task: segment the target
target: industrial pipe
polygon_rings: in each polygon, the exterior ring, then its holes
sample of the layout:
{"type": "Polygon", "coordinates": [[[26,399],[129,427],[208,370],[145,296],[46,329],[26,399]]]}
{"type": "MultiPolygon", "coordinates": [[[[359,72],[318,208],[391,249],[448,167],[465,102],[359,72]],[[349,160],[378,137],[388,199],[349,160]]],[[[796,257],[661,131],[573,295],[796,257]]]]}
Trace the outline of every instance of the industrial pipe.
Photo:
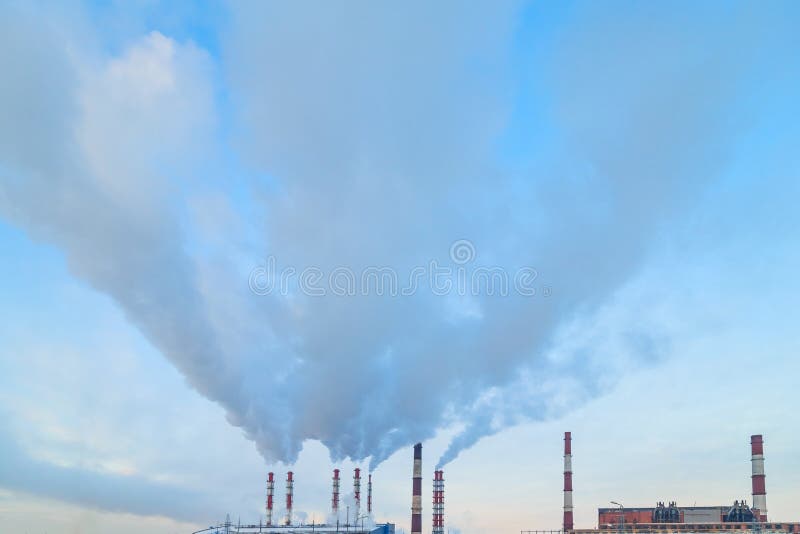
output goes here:
{"type": "Polygon", "coordinates": [[[267,488],[266,511],[266,526],[272,526],[273,499],[274,491],[274,472],[268,472],[267,488]]]}
{"type": "Polygon", "coordinates": [[[289,471],[287,474],[286,489],[286,510],[285,525],[291,525],[292,517],[293,493],[293,472],[289,471]]]}
{"type": "Polygon", "coordinates": [[[573,523],[572,474],[571,451],[571,432],[565,432],[564,443],[564,497],[563,520],[563,529],[565,533],[572,531],[574,527],[573,523]]]}
{"type": "Polygon", "coordinates": [[[413,480],[412,493],[412,507],[411,534],[422,534],[422,523],[421,519],[422,509],[421,497],[422,471],[422,443],[417,443],[414,447],[413,480]]]}
{"type": "Polygon", "coordinates": [[[339,501],[340,486],[339,469],[333,469],[332,496],[332,513],[335,518],[338,519],[339,501]]]}
{"type": "Polygon", "coordinates": [[[765,480],[763,445],[763,440],[762,435],[751,435],[751,442],[752,483],[752,505],[753,513],[758,517],[760,521],[767,521],[767,514],[765,480]]]}
{"type": "Polygon", "coordinates": [[[371,472],[368,476],[368,484],[367,507],[367,514],[370,515],[372,514],[372,477],[371,472]]]}

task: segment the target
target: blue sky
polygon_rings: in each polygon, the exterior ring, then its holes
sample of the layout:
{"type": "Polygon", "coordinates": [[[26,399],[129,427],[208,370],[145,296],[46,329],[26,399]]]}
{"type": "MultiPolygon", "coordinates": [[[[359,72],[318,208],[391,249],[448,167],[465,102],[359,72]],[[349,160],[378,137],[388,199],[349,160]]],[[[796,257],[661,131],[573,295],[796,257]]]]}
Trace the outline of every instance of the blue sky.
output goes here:
{"type": "Polygon", "coordinates": [[[769,517],[795,521],[800,473],[796,452],[800,419],[792,405],[799,373],[797,319],[800,171],[798,6],[791,2],[434,4],[124,3],[10,3],[0,7],[0,118],[0,453],[0,516],[7,525],[28,525],[34,515],[41,531],[186,532],[231,515],[256,523],[263,514],[265,472],[297,473],[297,518],[326,520],[331,469],[374,469],[376,516],[408,529],[410,446],[424,441],[425,471],[445,465],[448,526],[467,534],[558,528],[561,515],[561,435],[573,431],[576,526],[589,528],[610,500],[647,507],[659,500],[715,505],[749,497],[749,435],[764,433],[769,517]],[[453,275],[446,295],[426,272],[413,294],[384,294],[364,283],[375,269],[404,279],[435,264],[453,275]],[[272,258],[282,273],[295,272],[285,291],[259,292],[252,282],[272,258]],[[461,292],[458,276],[482,271],[508,277],[510,291],[497,295],[479,284],[461,292]],[[356,294],[336,295],[336,273],[361,284],[356,294]],[[533,295],[519,290],[520,271],[532,273],[533,295]]]}

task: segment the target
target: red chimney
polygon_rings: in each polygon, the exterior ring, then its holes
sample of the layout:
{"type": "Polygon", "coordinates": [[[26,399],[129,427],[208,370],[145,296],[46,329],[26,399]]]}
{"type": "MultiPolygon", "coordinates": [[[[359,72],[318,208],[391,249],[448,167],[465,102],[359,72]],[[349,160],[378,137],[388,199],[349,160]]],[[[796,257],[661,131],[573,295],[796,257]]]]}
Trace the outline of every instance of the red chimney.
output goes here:
{"type": "Polygon", "coordinates": [[[417,443],[414,447],[413,481],[412,494],[412,509],[411,534],[421,534],[422,530],[421,511],[422,513],[421,496],[421,491],[422,477],[421,473],[422,451],[422,443],[417,443]]]}
{"type": "Polygon", "coordinates": [[[765,481],[763,441],[762,435],[751,435],[751,442],[752,483],[752,507],[754,511],[759,517],[760,521],[767,521],[767,515],[765,481]]]}
{"type": "Polygon", "coordinates": [[[433,491],[433,525],[432,534],[444,534],[444,487],[443,470],[438,470],[434,472],[433,491]]]}
{"type": "Polygon", "coordinates": [[[340,486],[339,469],[334,469],[333,472],[332,500],[332,513],[335,518],[338,518],[339,500],[340,486]]]}
{"type": "Polygon", "coordinates": [[[565,432],[564,443],[564,497],[563,520],[563,529],[565,533],[573,530],[574,527],[573,522],[572,477],[571,450],[571,432],[565,432]]]}
{"type": "Polygon", "coordinates": [[[293,472],[289,471],[287,474],[286,491],[286,512],[285,525],[291,525],[292,516],[293,494],[293,472]]]}
{"type": "Polygon", "coordinates": [[[273,499],[274,491],[274,472],[268,472],[267,489],[266,512],[266,526],[272,526],[273,499]]]}

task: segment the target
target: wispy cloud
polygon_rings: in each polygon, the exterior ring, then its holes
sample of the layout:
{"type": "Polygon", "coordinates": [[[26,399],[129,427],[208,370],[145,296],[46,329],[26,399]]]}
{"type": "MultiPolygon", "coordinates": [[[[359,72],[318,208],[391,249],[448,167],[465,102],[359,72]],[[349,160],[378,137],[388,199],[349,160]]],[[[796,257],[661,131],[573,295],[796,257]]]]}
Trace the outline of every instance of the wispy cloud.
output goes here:
{"type": "Polygon", "coordinates": [[[125,475],[55,464],[34,458],[18,447],[15,437],[0,425],[0,454],[4,458],[0,468],[0,487],[96,509],[145,515],[157,515],[192,521],[216,519],[223,512],[202,492],[158,482],[136,475],[125,475]]]}

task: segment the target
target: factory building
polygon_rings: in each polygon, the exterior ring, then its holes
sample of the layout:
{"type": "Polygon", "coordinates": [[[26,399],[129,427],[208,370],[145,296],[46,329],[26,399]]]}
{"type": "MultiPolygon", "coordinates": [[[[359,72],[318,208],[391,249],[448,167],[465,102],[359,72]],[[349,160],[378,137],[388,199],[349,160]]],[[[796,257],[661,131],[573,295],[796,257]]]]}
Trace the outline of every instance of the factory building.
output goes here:
{"type": "Polygon", "coordinates": [[[711,506],[680,506],[675,502],[658,502],[654,507],[630,507],[614,502],[615,507],[598,508],[598,524],[596,529],[575,529],[573,523],[572,435],[566,431],[564,441],[564,514],[562,532],[570,534],[653,533],[671,534],[685,532],[708,532],[747,531],[775,534],[800,534],[800,523],[770,521],[767,512],[763,441],[762,435],[751,435],[751,470],[752,505],[745,500],[734,500],[732,504],[711,506]]]}
{"type": "Polygon", "coordinates": [[[736,500],[732,505],[679,507],[674,501],[668,505],[660,502],[656,507],[636,508],[598,508],[598,528],[603,529],[619,530],[621,526],[627,529],[642,524],[706,524],[713,525],[737,523],[768,523],[758,517],[744,500],[740,501],[736,500]]]}
{"type": "Polygon", "coordinates": [[[257,524],[232,523],[228,517],[224,523],[193,532],[193,534],[328,534],[338,533],[359,534],[395,534],[395,526],[390,523],[375,523],[372,517],[373,489],[371,473],[368,477],[367,490],[367,514],[361,514],[360,504],[361,498],[361,469],[355,468],[353,480],[353,491],[355,506],[353,510],[348,509],[345,514],[340,514],[340,469],[333,469],[331,508],[331,513],[327,523],[298,523],[293,516],[295,478],[292,470],[287,473],[285,489],[285,515],[279,526],[273,521],[275,480],[275,475],[272,471],[267,474],[265,517],[266,521],[261,521],[257,524]]]}
{"type": "MultiPolygon", "coordinates": [[[[522,530],[520,534],[693,534],[697,533],[778,534],[800,534],[800,523],[776,521],[768,516],[766,497],[766,480],[764,467],[764,444],[762,435],[751,435],[751,505],[746,499],[734,500],[732,504],[708,506],[681,506],[675,501],[658,502],[652,507],[626,506],[612,501],[613,507],[598,508],[597,528],[576,529],[574,524],[572,434],[567,431],[564,435],[563,476],[563,522],[561,531],[522,530]]],[[[355,505],[342,516],[340,498],[340,469],[333,470],[330,514],[326,524],[305,524],[295,522],[293,514],[295,478],[291,471],[287,473],[285,489],[286,507],[284,518],[274,522],[275,478],[274,473],[267,473],[266,523],[246,525],[233,524],[228,520],[222,524],[197,531],[193,534],[330,534],[347,532],[353,534],[395,534],[395,526],[389,523],[377,524],[373,521],[373,482],[371,472],[367,478],[366,514],[361,515],[361,469],[355,468],[353,479],[353,493],[355,505]]],[[[422,534],[422,443],[417,443],[413,449],[410,533],[422,534]]],[[[445,524],[444,473],[440,468],[433,472],[432,534],[445,534],[445,524]]]]}

